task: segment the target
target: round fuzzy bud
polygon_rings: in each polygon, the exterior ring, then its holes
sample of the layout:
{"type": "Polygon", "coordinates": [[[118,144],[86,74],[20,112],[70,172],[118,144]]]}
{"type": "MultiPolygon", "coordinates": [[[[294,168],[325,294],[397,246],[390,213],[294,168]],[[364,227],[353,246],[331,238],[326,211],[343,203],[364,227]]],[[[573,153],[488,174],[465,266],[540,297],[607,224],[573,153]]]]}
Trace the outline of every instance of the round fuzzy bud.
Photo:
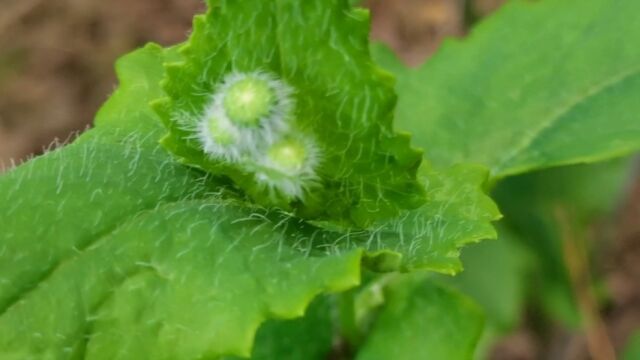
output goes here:
{"type": "Polygon", "coordinates": [[[307,151],[303,144],[295,140],[284,140],[286,141],[281,141],[273,145],[269,150],[267,156],[270,163],[276,168],[284,173],[287,173],[292,175],[296,174],[304,168],[307,157],[307,151]]]}
{"type": "Polygon", "coordinates": [[[319,153],[314,141],[307,137],[298,137],[294,138],[288,138],[278,141],[271,145],[262,159],[256,172],[256,178],[259,184],[267,188],[273,197],[284,197],[290,199],[303,199],[307,191],[314,186],[318,184],[319,178],[316,172],[319,162],[319,153]]]}
{"type": "Polygon", "coordinates": [[[233,145],[237,142],[238,138],[237,131],[232,127],[228,125],[226,121],[216,115],[212,115],[207,121],[208,132],[211,139],[221,146],[229,146],[233,145]]]}
{"type": "MultiPolygon", "coordinates": [[[[303,200],[312,188],[319,184],[319,177],[316,172],[319,165],[319,152],[314,139],[298,131],[293,112],[293,90],[283,81],[279,80],[273,75],[262,72],[231,73],[218,85],[204,113],[198,122],[197,137],[202,145],[205,153],[215,159],[228,161],[241,168],[243,174],[251,175],[256,182],[248,188],[248,192],[264,192],[276,203],[280,204],[284,201],[303,200]]],[[[246,184],[245,179],[239,178],[238,181],[246,184]]]]}
{"type": "Polygon", "coordinates": [[[237,127],[241,138],[239,143],[246,149],[255,148],[258,142],[270,143],[280,138],[291,128],[293,120],[293,91],[291,87],[274,75],[260,71],[248,73],[232,73],[226,76],[220,85],[216,89],[211,106],[224,114],[233,125],[237,127]]]}
{"type": "Polygon", "coordinates": [[[237,128],[226,118],[224,114],[212,108],[202,119],[199,124],[197,137],[202,145],[204,152],[214,158],[223,159],[229,161],[237,161],[242,155],[239,146],[240,136],[237,128]]]}
{"type": "Polygon", "coordinates": [[[259,126],[260,120],[272,113],[276,100],[276,95],[274,90],[268,80],[254,75],[250,75],[229,85],[224,95],[223,106],[226,113],[231,121],[240,126],[259,126]]]}

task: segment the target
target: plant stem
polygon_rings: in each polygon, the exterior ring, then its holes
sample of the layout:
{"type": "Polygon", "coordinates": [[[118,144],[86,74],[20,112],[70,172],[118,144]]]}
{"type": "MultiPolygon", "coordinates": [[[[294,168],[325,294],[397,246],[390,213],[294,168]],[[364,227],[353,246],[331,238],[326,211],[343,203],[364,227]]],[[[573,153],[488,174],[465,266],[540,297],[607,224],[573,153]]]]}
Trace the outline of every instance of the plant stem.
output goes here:
{"type": "Polygon", "coordinates": [[[588,266],[588,256],[584,239],[578,232],[573,220],[566,208],[558,205],[555,212],[556,220],[560,227],[563,241],[563,253],[574,294],[577,300],[581,315],[585,322],[585,331],[587,346],[593,360],[616,360],[615,351],[607,333],[606,327],[599,313],[597,301],[592,291],[591,285],[592,281],[588,266]]]}
{"type": "Polygon", "coordinates": [[[360,345],[361,339],[361,335],[356,321],[355,302],[356,288],[337,295],[338,307],[338,317],[340,333],[342,337],[348,344],[351,349],[356,348],[360,345]]]}

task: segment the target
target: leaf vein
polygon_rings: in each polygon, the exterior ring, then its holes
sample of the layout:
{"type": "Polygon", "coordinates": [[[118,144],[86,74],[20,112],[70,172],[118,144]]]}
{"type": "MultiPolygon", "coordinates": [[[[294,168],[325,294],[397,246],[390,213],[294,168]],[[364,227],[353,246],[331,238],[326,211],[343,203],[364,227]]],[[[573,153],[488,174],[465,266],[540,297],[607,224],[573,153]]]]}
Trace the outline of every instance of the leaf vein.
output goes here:
{"type": "MultiPolygon", "coordinates": [[[[529,137],[519,145],[505,155],[491,171],[495,174],[499,174],[506,169],[508,169],[509,163],[529,147],[544,133],[556,123],[578,106],[616,86],[632,78],[640,73],[640,66],[617,75],[608,80],[591,87],[559,109],[551,114],[529,137]]],[[[502,177],[508,174],[501,174],[502,177]]]]}

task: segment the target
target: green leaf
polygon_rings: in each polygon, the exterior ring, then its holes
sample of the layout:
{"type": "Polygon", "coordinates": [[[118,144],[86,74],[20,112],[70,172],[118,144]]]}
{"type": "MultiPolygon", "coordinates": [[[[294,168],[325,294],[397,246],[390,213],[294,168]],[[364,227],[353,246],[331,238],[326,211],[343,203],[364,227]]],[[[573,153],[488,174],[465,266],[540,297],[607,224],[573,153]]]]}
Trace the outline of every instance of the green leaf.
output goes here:
{"type": "Polygon", "coordinates": [[[55,151],[19,167],[0,179],[1,246],[0,251],[0,356],[4,359],[46,358],[126,359],[192,359],[226,354],[249,355],[256,329],[267,317],[288,318],[300,316],[315,295],[322,292],[343,290],[358,284],[361,258],[360,249],[337,254],[312,248],[312,240],[326,243],[328,232],[314,233],[292,230],[289,217],[222,199],[220,184],[204,174],[175,163],[156,143],[161,130],[151,112],[139,109],[146,99],[139,92],[144,88],[151,97],[158,91],[153,85],[160,75],[164,52],[156,47],[150,47],[129,56],[118,64],[123,85],[100,115],[97,128],[66,148],[55,151]],[[129,133],[137,126],[148,131],[129,133]]]}
{"type": "Polygon", "coordinates": [[[426,279],[424,274],[418,273],[401,277],[384,290],[385,303],[373,325],[370,334],[356,356],[357,360],[418,359],[471,359],[483,326],[483,317],[478,307],[467,298],[456,292],[426,279]]]}
{"type": "Polygon", "coordinates": [[[211,1],[208,15],[196,17],[193,34],[181,51],[183,59],[167,66],[167,77],[164,88],[169,96],[155,104],[169,131],[163,143],[185,163],[212,172],[227,175],[257,202],[264,205],[275,205],[294,211],[305,218],[342,220],[357,224],[370,224],[372,219],[391,217],[398,209],[417,207],[425,201],[422,189],[414,179],[422,154],[409,146],[409,136],[392,132],[392,121],[395,102],[392,77],[374,65],[369,54],[369,17],[366,10],[351,8],[346,0],[333,0],[318,2],[291,0],[211,1]],[[271,137],[298,140],[303,151],[313,149],[319,162],[300,177],[272,170],[264,161],[278,162],[278,158],[269,157],[279,140],[271,141],[271,137]],[[254,90],[248,97],[252,107],[241,107],[227,85],[249,74],[254,78],[246,85],[254,90]],[[226,136],[212,142],[217,145],[213,151],[203,147],[202,126],[212,120],[213,136],[226,136]],[[267,112],[256,125],[241,119],[247,111],[257,114],[267,112]],[[242,150],[247,136],[253,153],[242,150]],[[291,96],[280,95],[284,88],[290,88],[291,96]],[[271,77],[270,81],[254,79],[260,77],[271,77]],[[304,176],[316,178],[305,183],[304,176]],[[298,185],[301,195],[293,191],[298,185]],[[285,187],[288,180],[293,189],[285,187]],[[274,95],[269,96],[269,85],[274,95]]]}
{"type": "MultiPolygon", "coordinates": [[[[96,127],[63,149],[58,149],[13,170],[0,179],[0,351],[1,358],[173,359],[218,358],[225,355],[250,356],[256,331],[265,320],[301,317],[316,294],[348,290],[359,283],[362,264],[376,271],[427,269],[449,273],[459,271],[458,251],[462,245],[496,235],[490,223],[499,216],[494,203],[484,194],[485,169],[458,165],[440,173],[423,164],[419,182],[414,179],[420,156],[408,146],[408,137],[391,133],[391,112],[394,100],[388,78],[369,62],[361,12],[346,12],[342,1],[299,5],[283,0],[276,3],[258,3],[244,15],[256,13],[256,24],[276,19],[281,39],[293,36],[287,31],[296,27],[294,13],[309,18],[308,26],[325,14],[337,37],[331,47],[321,46],[321,38],[310,32],[301,38],[309,48],[316,48],[323,64],[310,53],[302,51],[295,37],[277,44],[279,53],[298,53],[302,58],[273,58],[285,79],[300,88],[300,115],[315,114],[326,120],[322,125],[311,116],[301,119],[333,155],[326,159],[326,191],[313,202],[294,204],[300,216],[324,218],[317,210],[336,211],[338,223],[308,222],[284,212],[248,204],[237,187],[248,190],[242,176],[229,167],[184,166],[157,144],[166,131],[158,115],[145,104],[164,96],[159,80],[167,73],[174,80],[177,73],[203,70],[189,62],[223,61],[225,57],[202,56],[217,43],[203,33],[222,31],[231,19],[217,13],[224,10],[236,15],[247,2],[214,7],[208,16],[220,15],[220,29],[199,17],[192,41],[179,53],[177,48],[163,49],[153,44],[124,58],[117,64],[121,86],[97,116],[96,127]],[[289,61],[313,65],[298,72],[289,61]],[[352,223],[368,224],[365,228],[349,228],[352,223]],[[378,219],[392,214],[397,216],[388,222],[378,219]],[[274,11],[260,18],[259,9],[274,11]],[[332,73],[346,65],[341,77],[332,73]],[[162,65],[178,61],[184,65],[162,65]],[[310,100],[324,95],[317,103],[310,100]]],[[[228,58],[234,67],[248,66],[244,56],[255,50],[255,61],[267,59],[255,39],[242,46],[245,36],[272,36],[236,30],[224,33],[230,42],[236,35],[240,45],[227,48],[239,52],[228,58]]],[[[171,99],[157,104],[161,111],[184,103],[175,100],[179,90],[197,89],[197,79],[166,83],[171,99]]],[[[264,335],[259,335],[255,355],[264,357],[285,345],[267,340],[279,325],[267,325],[264,335]]],[[[165,136],[164,144],[177,152],[188,145],[165,136]]],[[[321,353],[323,340],[299,351],[321,353]]],[[[203,101],[196,94],[180,101],[203,101]]],[[[181,131],[166,122],[171,131],[181,131]]]]}
{"type": "Polygon", "coordinates": [[[640,22],[634,20],[640,9],[640,2],[633,0],[598,0],[534,1],[514,0],[484,21],[465,39],[445,42],[439,52],[420,69],[408,69],[392,57],[388,50],[374,47],[375,57],[398,77],[399,102],[397,112],[398,127],[412,131],[416,142],[436,165],[444,166],[465,162],[475,162],[488,166],[494,179],[547,167],[600,161],[640,150],[640,107],[636,96],[640,91],[640,48],[636,45],[640,36],[640,22]]]}
{"type": "Polygon", "coordinates": [[[454,277],[441,277],[441,280],[450,284],[472,299],[481,307],[486,318],[486,324],[480,341],[477,347],[475,358],[484,359],[492,348],[495,341],[512,331],[521,323],[523,313],[530,295],[531,277],[535,263],[526,248],[517,242],[517,237],[498,223],[498,239],[494,241],[488,241],[465,248],[461,257],[461,261],[464,265],[464,271],[454,277]]]}
{"type": "Polygon", "coordinates": [[[456,166],[443,171],[435,171],[422,165],[419,178],[425,188],[430,200],[424,205],[416,209],[402,212],[397,218],[379,224],[378,231],[373,231],[372,236],[367,242],[366,249],[370,252],[394,250],[402,255],[401,269],[407,271],[419,269],[454,274],[463,269],[459,259],[459,249],[465,245],[496,237],[496,232],[491,223],[501,217],[500,213],[494,202],[483,191],[488,172],[484,168],[466,165],[456,166]]]}
{"type": "Polygon", "coordinates": [[[213,190],[203,181],[204,175],[172,163],[170,157],[156,145],[161,129],[152,113],[139,105],[149,101],[154,95],[152,79],[162,77],[162,52],[158,47],[150,46],[120,61],[118,67],[121,78],[128,78],[99,115],[97,123],[98,128],[108,121],[118,124],[123,131],[90,131],[65,149],[55,151],[21,166],[0,179],[0,206],[2,237],[0,272],[4,279],[0,283],[0,309],[4,309],[15,297],[47,276],[62,259],[88,247],[95,238],[107,233],[117,227],[124,217],[182,199],[195,198],[213,190]],[[109,108],[113,109],[111,119],[105,119],[109,108]],[[11,280],[4,278],[9,274],[16,275],[11,280]],[[145,73],[136,72],[141,68],[146,68],[145,73]],[[121,121],[126,116],[130,122],[121,121]],[[149,91],[137,92],[139,88],[149,91]]]}
{"type": "MultiPolygon", "coordinates": [[[[318,297],[309,307],[304,317],[291,320],[271,320],[265,323],[258,331],[251,360],[259,360],[285,359],[292,360],[325,360],[333,348],[334,334],[333,313],[332,303],[328,297],[318,297]]],[[[239,359],[234,357],[224,359],[239,359]]]]}
{"type": "Polygon", "coordinates": [[[464,249],[461,260],[465,267],[465,271],[452,278],[445,279],[481,306],[487,318],[487,324],[491,332],[505,333],[511,330],[519,324],[525,303],[526,292],[528,288],[527,281],[532,266],[531,255],[514,239],[514,235],[503,227],[499,227],[499,236],[497,241],[487,241],[464,249]]]}
{"type": "Polygon", "coordinates": [[[5,309],[0,320],[0,347],[6,355],[18,358],[78,356],[82,354],[91,359],[143,358],[166,359],[192,359],[226,354],[249,355],[255,330],[266,316],[289,318],[301,316],[306,306],[317,293],[324,291],[339,291],[356,285],[359,280],[360,253],[356,251],[333,256],[314,254],[304,258],[302,249],[293,248],[291,244],[305,245],[305,234],[291,235],[277,229],[278,223],[263,220],[267,215],[211,200],[191,200],[162,206],[124,222],[114,231],[101,237],[87,249],[62,261],[54,271],[5,309]],[[246,221],[254,224],[256,228],[247,228],[246,221]]]}
{"type": "Polygon", "coordinates": [[[418,177],[430,200],[418,208],[410,210],[403,210],[395,217],[386,221],[378,221],[365,229],[340,227],[332,223],[315,222],[318,226],[345,234],[340,241],[324,245],[336,252],[359,248],[366,250],[364,265],[376,272],[427,270],[453,275],[463,269],[459,259],[460,249],[465,245],[496,237],[496,232],[491,223],[502,217],[496,205],[484,191],[487,174],[486,168],[469,165],[455,166],[442,171],[436,171],[423,164],[418,177]]]}
{"type": "Polygon", "coordinates": [[[177,57],[175,49],[164,50],[152,45],[122,59],[117,66],[122,85],[100,112],[94,129],[81,136],[76,142],[23,165],[0,178],[0,215],[2,231],[0,245],[0,354],[7,359],[59,357],[98,359],[160,358],[182,359],[250,354],[257,327],[267,318],[287,319],[301,316],[309,303],[317,294],[349,289],[359,283],[361,262],[377,271],[424,268],[451,273],[459,269],[457,254],[460,245],[494,235],[490,222],[498,216],[497,209],[482,190],[487,171],[473,167],[456,167],[441,173],[423,167],[421,177],[431,201],[414,210],[405,210],[392,223],[381,223],[368,230],[329,231],[276,211],[268,211],[238,201],[228,181],[176,163],[157,143],[164,132],[156,115],[143,105],[162,92],[156,85],[163,72],[162,62],[177,57]]]}
{"type": "Polygon", "coordinates": [[[634,360],[640,358],[640,330],[636,330],[630,337],[625,347],[623,354],[623,360],[634,360]]]}

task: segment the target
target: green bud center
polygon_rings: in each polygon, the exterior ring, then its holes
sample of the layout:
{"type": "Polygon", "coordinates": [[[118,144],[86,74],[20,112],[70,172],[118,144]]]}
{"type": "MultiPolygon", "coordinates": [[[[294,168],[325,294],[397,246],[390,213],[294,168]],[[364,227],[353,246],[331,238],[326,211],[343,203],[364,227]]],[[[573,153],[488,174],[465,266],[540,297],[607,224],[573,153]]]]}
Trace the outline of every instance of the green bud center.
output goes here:
{"type": "Polygon", "coordinates": [[[254,76],[242,79],[230,86],[224,100],[223,106],[229,118],[234,122],[240,125],[249,126],[257,126],[261,118],[268,115],[274,105],[275,99],[275,94],[268,81],[254,76]]]}
{"type": "Polygon", "coordinates": [[[218,116],[214,115],[208,119],[208,127],[209,133],[212,139],[218,144],[226,146],[234,144],[237,140],[234,132],[229,129],[228,127],[224,126],[222,122],[218,116]]]}
{"type": "Polygon", "coordinates": [[[269,159],[279,168],[287,172],[295,172],[300,170],[306,161],[307,154],[304,145],[294,140],[285,140],[274,145],[269,149],[268,154],[269,159]]]}

